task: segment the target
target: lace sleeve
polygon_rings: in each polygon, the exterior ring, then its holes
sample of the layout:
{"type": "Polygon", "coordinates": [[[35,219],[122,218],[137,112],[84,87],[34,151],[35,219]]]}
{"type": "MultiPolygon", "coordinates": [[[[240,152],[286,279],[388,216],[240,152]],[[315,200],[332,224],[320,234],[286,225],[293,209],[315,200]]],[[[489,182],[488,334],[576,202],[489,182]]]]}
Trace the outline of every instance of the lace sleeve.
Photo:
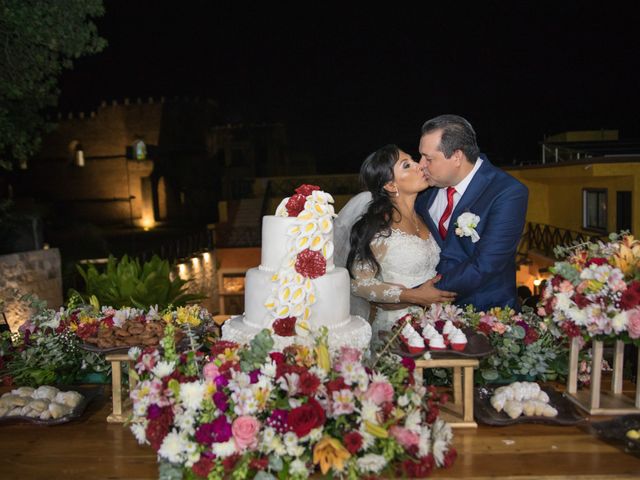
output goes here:
{"type": "MultiPolygon", "coordinates": [[[[351,281],[351,290],[354,295],[362,297],[371,302],[384,303],[399,303],[402,287],[398,285],[383,282],[375,271],[373,266],[368,263],[356,261],[352,268],[352,273],[354,277],[351,281]]],[[[371,244],[372,252],[380,264],[386,252],[386,247],[384,239],[376,239],[371,244]]]]}

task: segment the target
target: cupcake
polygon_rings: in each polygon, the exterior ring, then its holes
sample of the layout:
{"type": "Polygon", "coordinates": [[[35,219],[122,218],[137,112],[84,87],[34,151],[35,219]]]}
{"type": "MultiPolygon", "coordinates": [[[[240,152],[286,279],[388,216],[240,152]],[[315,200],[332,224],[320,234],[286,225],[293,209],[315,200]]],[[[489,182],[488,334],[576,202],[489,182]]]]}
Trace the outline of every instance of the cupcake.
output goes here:
{"type": "Polygon", "coordinates": [[[447,348],[443,338],[442,335],[438,334],[438,335],[431,337],[429,342],[429,346],[430,350],[439,351],[446,350],[447,348]]]}
{"type": "Polygon", "coordinates": [[[423,339],[417,331],[408,323],[402,330],[400,336],[401,340],[405,343],[409,352],[413,354],[422,353],[425,349],[425,343],[423,339]]]}
{"type": "Polygon", "coordinates": [[[448,341],[450,336],[456,329],[451,320],[447,320],[442,330],[442,334],[446,343],[447,339],[448,341]]]}
{"type": "Polygon", "coordinates": [[[427,324],[423,329],[422,331],[422,335],[425,341],[425,344],[428,345],[430,339],[435,336],[439,335],[439,334],[435,328],[431,324],[427,324]]]}
{"type": "Polygon", "coordinates": [[[459,329],[455,329],[450,335],[449,339],[450,341],[451,348],[456,351],[462,351],[466,348],[467,342],[467,338],[465,334],[459,329]]]}

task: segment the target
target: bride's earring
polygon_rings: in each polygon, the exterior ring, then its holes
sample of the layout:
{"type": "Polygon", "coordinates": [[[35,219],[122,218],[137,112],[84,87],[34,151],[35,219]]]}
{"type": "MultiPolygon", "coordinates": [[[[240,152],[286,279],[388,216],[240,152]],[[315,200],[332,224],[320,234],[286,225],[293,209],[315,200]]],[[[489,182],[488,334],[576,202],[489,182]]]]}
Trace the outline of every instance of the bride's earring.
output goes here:
{"type": "Polygon", "coordinates": [[[398,190],[396,190],[396,195],[394,196],[399,197],[399,195],[400,195],[398,190]]]}

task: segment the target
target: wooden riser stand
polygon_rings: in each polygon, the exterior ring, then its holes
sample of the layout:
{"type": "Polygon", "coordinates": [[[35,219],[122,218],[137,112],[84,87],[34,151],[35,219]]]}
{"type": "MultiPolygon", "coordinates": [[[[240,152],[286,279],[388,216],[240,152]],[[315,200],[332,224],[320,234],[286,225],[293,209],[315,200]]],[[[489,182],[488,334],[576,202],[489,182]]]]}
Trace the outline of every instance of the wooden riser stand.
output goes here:
{"type": "Polygon", "coordinates": [[[447,422],[453,428],[477,428],[477,424],[474,420],[473,405],[474,369],[479,367],[479,360],[475,359],[432,359],[428,360],[416,360],[415,378],[420,384],[423,380],[423,369],[428,368],[453,368],[453,402],[447,404],[441,408],[441,418],[447,422]]]}
{"type": "Polygon", "coordinates": [[[129,373],[128,377],[129,381],[129,393],[135,386],[136,382],[131,372],[133,368],[133,362],[126,352],[125,354],[111,354],[106,356],[106,360],[110,362],[112,367],[112,412],[107,418],[107,423],[123,423],[131,416],[132,410],[132,403],[130,399],[126,399],[123,403],[122,393],[122,373],[121,366],[122,362],[127,362],[129,373]]]}
{"type": "MultiPolygon", "coordinates": [[[[635,400],[622,394],[623,375],[624,345],[623,341],[616,341],[614,351],[613,374],[611,385],[611,392],[601,392],[603,346],[603,342],[594,340],[592,346],[591,380],[590,389],[578,391],[577,385],[579,362],[579,337],[572,340],[570,352],[569,369],[569,374],[565,396],[571,401],[591,415],[620,415],[640,413],[640,382],[637,381],[635,396],[635,400]]],[[[639,351],[638,373],[640,374],[640,353],[639,351]]]]}

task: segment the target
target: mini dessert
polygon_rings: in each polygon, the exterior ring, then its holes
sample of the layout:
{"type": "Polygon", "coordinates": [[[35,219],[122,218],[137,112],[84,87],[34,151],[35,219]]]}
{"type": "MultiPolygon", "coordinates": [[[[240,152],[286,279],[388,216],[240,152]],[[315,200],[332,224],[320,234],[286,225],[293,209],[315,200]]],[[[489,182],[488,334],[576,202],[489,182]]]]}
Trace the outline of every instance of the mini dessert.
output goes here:
{"type": "Polygon", "coordinates": [[[419,353],[425,350],[425,343],[423,339],[417,331],[408,323],[401,331],[400,337],[407,347],[409,352],[413,354],[419,353]]]}
{"type": "Polygon", "coordinates": [[[456,329],[456,328],[451,320],[447,320],[442,330],[442,334],[445,340],[445,341],[450,340],[451,335],[453,334],[456,329]]]}
{"type": "Polygon", "coordinates": [[[429,340],[433,337],[439,335],[438,331],[437,331],[433,325],[429,324],[428,324],[423,328],[422,335],[425,340],[425,344],[427,345],[429,344],[429,340]]]}
{"type": "Polygon", "coordinates": [[[557,417],[558,413],[557,409],[549,404],[549,397],[547,393],[541,390],[539,385],[534,382],[515,382],[507,386],[497,388],[490,400],[491,406],[498,412],[504,411],[510,418],[515,419],[521,415],[530,416],[557,417]]]}
{"type": "Polygon", "coordinates": [[[434,336],[430,339],[429,346],[430,350],[437,351],[442,351],[447,349],[443,336],[439,334],[435,336],[434,336]]]}
{"type": "Polygon", "coordinates": [[[449,337],[451,348],[456,351],[462,351],[466,348],[467,344],[467,338],[465,334],[461,330],[456,328],[451,332],[449,337]]]}

